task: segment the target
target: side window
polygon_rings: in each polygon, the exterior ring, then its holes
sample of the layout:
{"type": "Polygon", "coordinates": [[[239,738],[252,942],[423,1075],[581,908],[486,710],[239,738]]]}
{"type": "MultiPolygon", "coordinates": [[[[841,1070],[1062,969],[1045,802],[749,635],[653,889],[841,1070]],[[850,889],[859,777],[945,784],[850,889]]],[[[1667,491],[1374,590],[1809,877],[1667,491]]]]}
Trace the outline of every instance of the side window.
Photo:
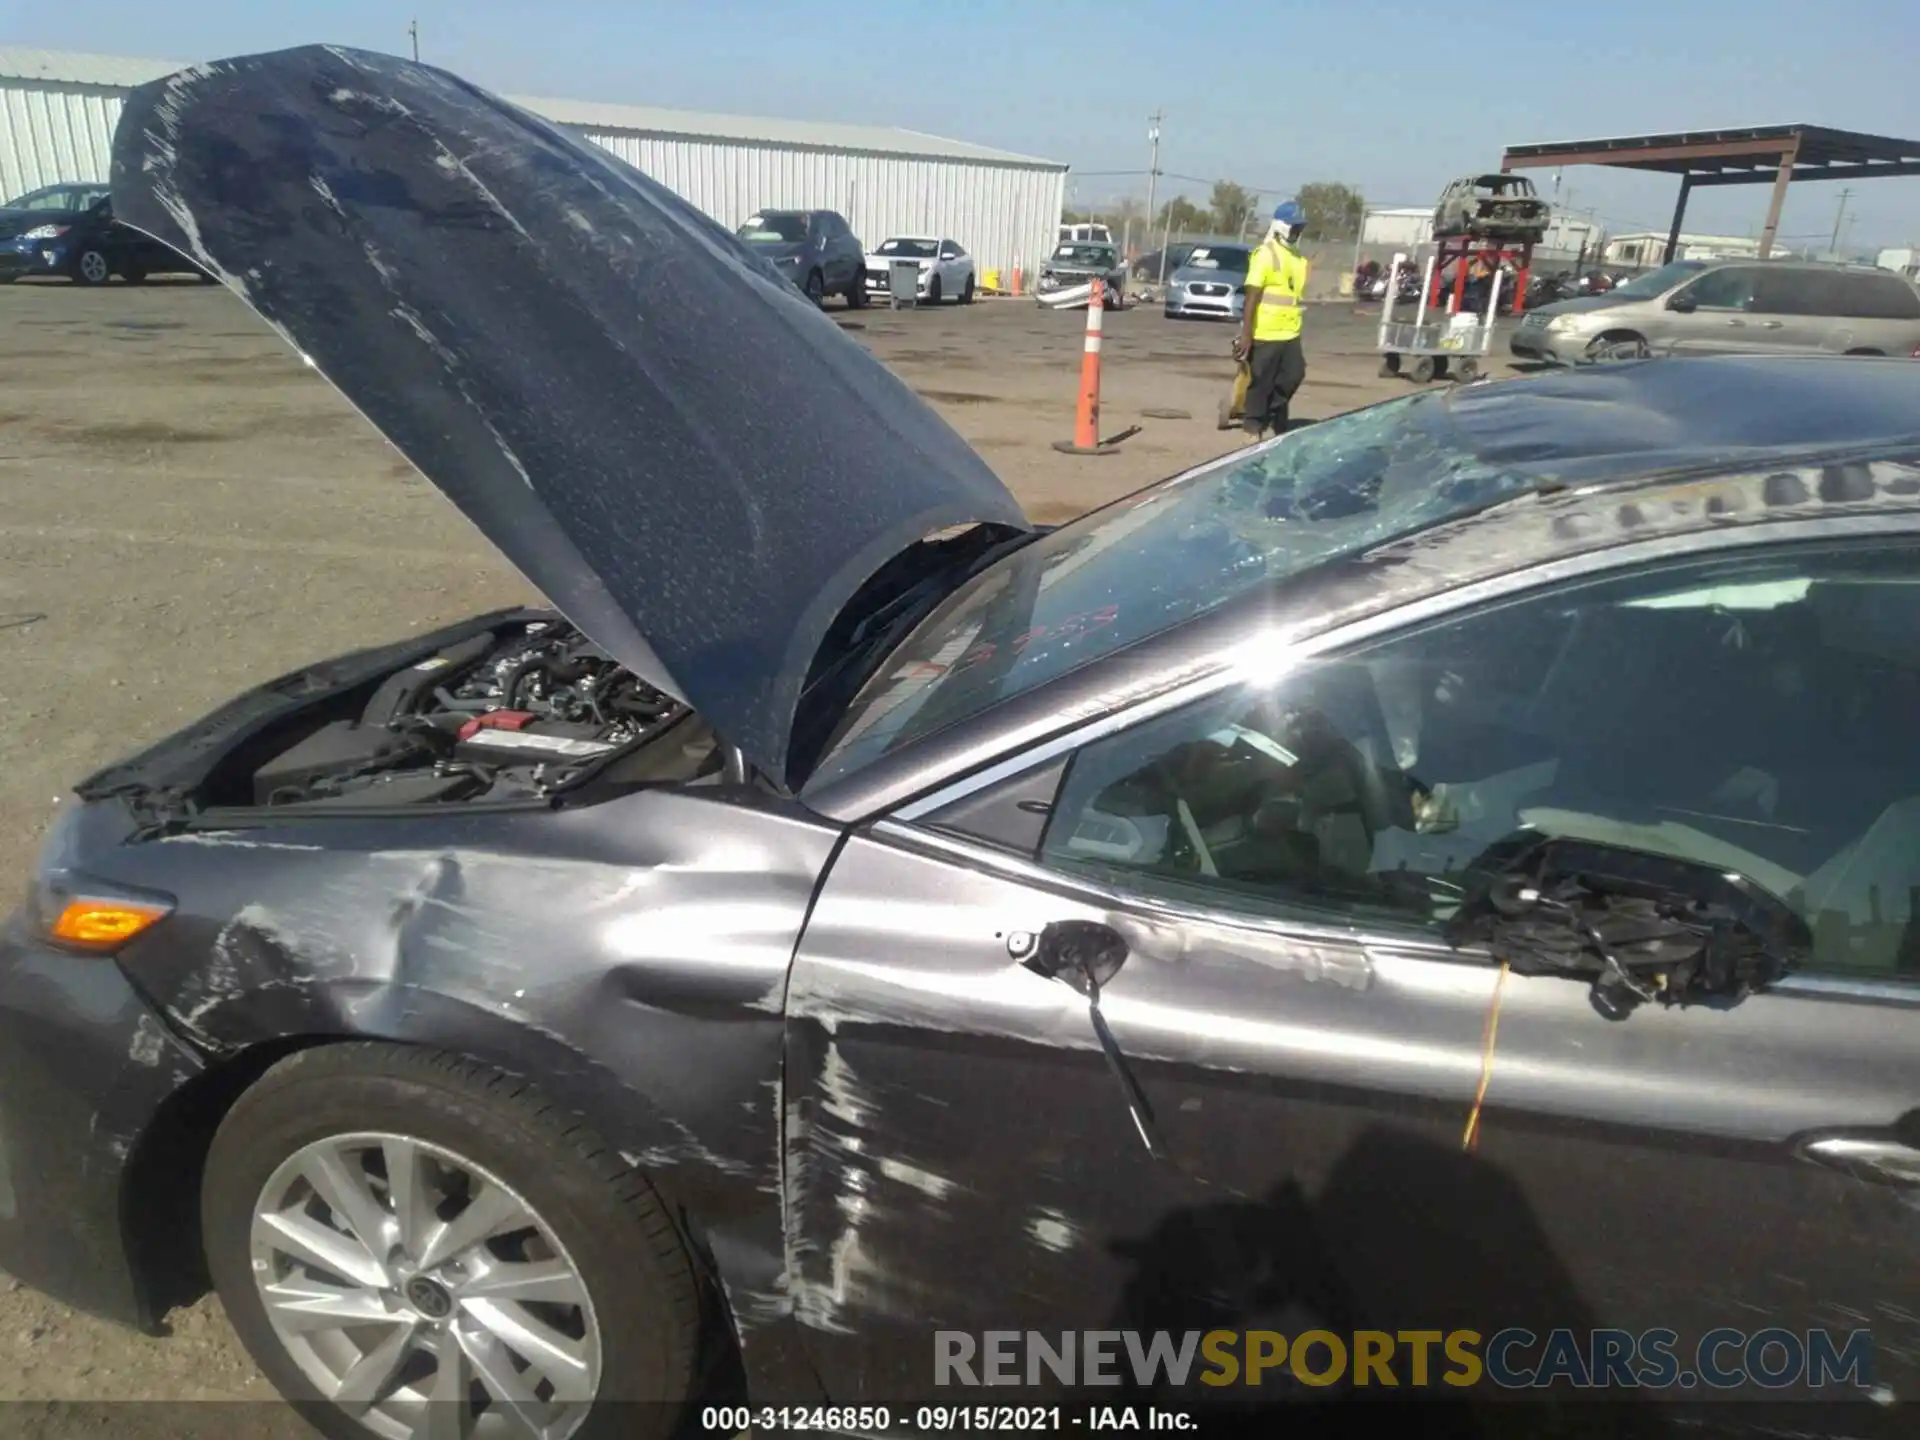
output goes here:
{"type": "Polygon", "coordinates": [[[1708,271],[1683,292],[1699,309],[1748,311],[1753,308],[1755,283],[1759,272],[1749,267],[1727,267],[1708,271]]]}
{"type": "Polygon", "coordinates": [[[1809,270],[1780,270],[1759,272],[1753,310],[1768,314],[1825,317],[1835,317],[1845,313],[1845,302],[1836,277],[1809,270]]]}
{"type": "Polygon", "coordinates": [[[1920,292],[1896,275],[1846,274],[1836,280],[1845,305],[1837,313],[1853,318],[1907,320],[1920,319],[1920,292]]]}
{"type": "Polygon", "coordinates": [[[1484,851],[1524,829],[1653,852],[1737,871],[1789,903],[1811,925],[1817,970],[1920,981],[1920,748],[1911,744],[1911,717],[1920,711],[1920,547],[1803,548],[1739,560],[1669,566],[1535,595],[1415,631],[1312,666],[1270,688],[1237,690],[1088,746],[1070,761],[1040,845],[1041,863],[1128,890],[1257,914],[1292,914],[1380,928],[1438,928],[1458,906],[1460,876],[1484,851]]]}

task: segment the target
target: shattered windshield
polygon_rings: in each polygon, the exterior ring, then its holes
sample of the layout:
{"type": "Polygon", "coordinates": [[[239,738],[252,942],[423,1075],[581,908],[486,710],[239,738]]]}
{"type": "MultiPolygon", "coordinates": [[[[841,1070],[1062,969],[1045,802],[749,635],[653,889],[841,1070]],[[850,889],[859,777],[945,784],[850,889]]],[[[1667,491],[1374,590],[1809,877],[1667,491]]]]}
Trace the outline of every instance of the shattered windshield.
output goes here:
{"type": "Polygon", "coordinates": [[[826,784],[910,743],[1287,576],[1474,510],[1526,489],[1534,479],[1481,462],[1454,428],[1443,394],[1425,392],[1352,412],[1188,472],[1040,537],[969,581],[905,639],[857,695],[811,785],[826,784]]]}
{"type": "Polygon", "coordinates": [[[1053,257],[1054,262],[1063,265],[1090,267],[1109,267],[1115,263],[1116,253],[1112,247],[1097,245],[1070,245],[1060,245],[1053,257]]]}

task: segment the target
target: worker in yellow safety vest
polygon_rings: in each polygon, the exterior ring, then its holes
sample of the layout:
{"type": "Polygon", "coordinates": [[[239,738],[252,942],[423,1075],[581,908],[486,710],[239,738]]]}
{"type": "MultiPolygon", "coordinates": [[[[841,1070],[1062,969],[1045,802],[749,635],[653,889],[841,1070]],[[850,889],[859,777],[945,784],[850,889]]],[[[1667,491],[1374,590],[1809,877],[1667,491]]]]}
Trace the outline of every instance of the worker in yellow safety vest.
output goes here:
{"type": "Polygon", "coordinates": [[[1297,202],[1288,200],[1274,210],[1268,236],[1253,254],[1243,287],[1245,299],[1241,331],[1234,344],[1234,356],[1248,364],[1250,375],[1243,412],[1243,429],[1257,438],[1265,432],[1284,433],[1288,427],[1290,402],[1306,375],[1301,339],[1303,324],[1301,305],[1310,265],[1296,247],[1307,216],[1297,202]]]}

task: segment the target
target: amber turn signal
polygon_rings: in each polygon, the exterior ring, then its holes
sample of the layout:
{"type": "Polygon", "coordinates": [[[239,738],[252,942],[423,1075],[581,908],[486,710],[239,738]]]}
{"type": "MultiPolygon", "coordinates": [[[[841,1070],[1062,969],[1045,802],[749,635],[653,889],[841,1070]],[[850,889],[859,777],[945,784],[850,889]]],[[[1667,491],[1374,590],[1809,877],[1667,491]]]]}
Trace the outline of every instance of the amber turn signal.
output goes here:
{"type": "Polygon", "coordinates": [[[52,938],[67,944],[102,950],[116,949],[157,923],[169,913],[168,907],[116,899],[71,896],[49,929],[52,938]]]}

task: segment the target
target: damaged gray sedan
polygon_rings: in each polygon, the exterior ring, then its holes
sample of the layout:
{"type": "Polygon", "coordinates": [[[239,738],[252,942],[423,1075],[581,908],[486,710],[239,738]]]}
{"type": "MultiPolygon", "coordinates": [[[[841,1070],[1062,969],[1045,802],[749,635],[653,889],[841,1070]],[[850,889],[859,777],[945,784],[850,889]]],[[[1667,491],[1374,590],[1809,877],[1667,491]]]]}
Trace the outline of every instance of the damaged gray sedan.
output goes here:
{"type": "Polygon", "coordinates": [[[68,1302],[149,1329],[211,1283],[261,1369],[329,1435],[663,1433],[702,1399],[909,1409],[992,1374],[938,1369],[997,1331],[1570,1332],[1873,1331],[1875,1397],[1920,1395],[1920,1268],[1912,1265],[1920,1123],[1920,369],[1905,361],[1654,361],[1391,400],[1208,464],[1046,532],[940,420],[761,260],[688,205],[599,149],[429,67],[316,47],[198,67],[134,93],[115,141],[115,211],[216,274],[370,418],[552,601],[292,671],[75,787],[0,948],[0,1266],[68,1302]]]}

